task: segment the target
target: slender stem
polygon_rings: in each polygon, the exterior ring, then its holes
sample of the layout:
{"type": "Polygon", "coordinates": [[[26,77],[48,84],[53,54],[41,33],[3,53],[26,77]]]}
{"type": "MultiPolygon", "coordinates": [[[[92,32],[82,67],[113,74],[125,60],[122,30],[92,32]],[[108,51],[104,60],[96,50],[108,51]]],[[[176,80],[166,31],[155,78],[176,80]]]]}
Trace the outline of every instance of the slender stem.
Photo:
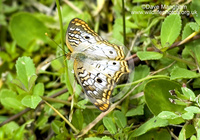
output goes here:
{"type": "Polygon", "coordinates": [[[124,0],[122,0],[122,10],[123,24],[123,32],[124,42],[125,47],[126,45],[126,30],[125,17],[125,13],[124,0]]]}
{"type": "Polygon", "coordinates": [[[61,75],[59,73],[51,72],[41,70],[40,69],[39,74],[45,74],[50,75],[57,76],[61,75]]]}
{"type": "Polygon", "coordinates": [[[148,76],[139,80],[129,83],[118,85],[114,88],[121,88],[122,87],[134,85],[142,82],[146,80],[147,80],[155,78],[169,78],[169,76],[163,75],[156,75],[152,76],[148,76]]]}
{"type": "Polygon", "coordinates": [[[49,102],[58,103],[64,104],[68,106],[71,106],[71,102],[59,99],[55,98],[48,97],[44,96],[41,96],[42,99],[49,102]]]}
{"type": "Polygon", "coordinates": [[[96,19],[95,17],[95,26],[94,31],[98,33],[99,29],[99,23],[100,25],[99,17],[99,15],[96,19]]]}
{"type": "Polygon", "coordinates": [[[103,112],[98,116],[89,124],[84,128],[82,129],[80,133],[77,137],[78,138],[82,137],[84,135],[91,129],[101,120],[104,118],[102,117],[104,117],[116,108],[117,105],[121,103],[124,99],[132,93],[137,87],[141,85],[141,83],[138,84],[134,87],[133,87],[131,91],[130,91],[121,99],[115,103],[111,105],[111,107],[105,112],[103,112]]]}
{"type": "Polygon", "coordinates": [[[56,0],[56,3],[59,17],[60,28],[61,36],[61,45],[64,51],[63,52],[65,55],[64,39],[63,28],[62,21],[62,17],[60,7],[59,0],[56,0]]]}
{"type": "Polygon", "coordinates": [[[180,42],[177,46],[184,44],[185,43],[189,41],[187,40],[189,40],[195,36],[200,32],[200,29],[198,32],[194,32],[191,34],[186,38],[180,42]]]}
{"type": "MultiPolygon", "coordinates": [[[[60,27],[61,37],[61,43],[63,50],[63,54],[64,60],[65,60],[65,51],[64,40],[63,25],[61,12],[60,7],[59,0],[56,0],[56,2],[59,18],[60,27]]],[[[65,61],[64,61],[65,65],[65,69],[66,77],[65,76],[66,81],[66,85],[68,89],[68,90],[72,95],[73,91],[72,86],[71,86],[68,73],[68,65],[67,61],[65,61]]]]}
{"type": "MultiPolygon", "coordinates": [[[[64,104],[68,106],[71,106],[71,102],[59,99],[45,96],[41,96],[42,99],[49,102],[59,103],[64,104]]],[[[84,106],[88,109],[96,109],[96,107],[92,105],[86,105],[84,106]]],[[[82,108],[78,106],[77,103],[74,103],[74,107],[81,109],[82,108]]]]}
{"type": "Polygon", "coordinates": [[[178,140],[178,138],[167,126],[167,129],[168,131],[175,140],[178,140]]]}
{"type": "Polygon", "coordinates": [[[44,100],[44,102],[58,114],[69,126],[73,129],[76,134],[80,133],[79,132],[66,118],[58,111],[52,106],[47,102],[44,100]]]}
{"type": "Polygon", "coordinates": [[[181,62],[182,62],[188,65],[196,66],[196,64],[190,61],[185,60],[178,57],[167,54],[165,56],[168,58],[181,62]]]}
{"type": "Polygon", "coordinates": [[[82,14],[84,12],[82,11],[75,5],[69,0],[64,0],[65,3],[75,11],[79,14],[82,14]]]}

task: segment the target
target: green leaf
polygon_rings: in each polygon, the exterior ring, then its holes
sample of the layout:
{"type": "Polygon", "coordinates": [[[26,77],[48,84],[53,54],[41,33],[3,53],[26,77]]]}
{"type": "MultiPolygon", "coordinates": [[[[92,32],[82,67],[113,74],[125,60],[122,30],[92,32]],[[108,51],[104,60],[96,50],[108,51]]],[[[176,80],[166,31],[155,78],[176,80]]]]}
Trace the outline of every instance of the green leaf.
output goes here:
{"type": "Polygon", "coordinates": [[[31,89],[35,84],[36,78],[37,80],[37,75],[32,75],[29,80],[28,85],[28,91],[32,90],[31,89]]]}
{"type": "Polygon", "coordinates": [[[59,134],[60,133],[60,129],[62,122],[57,120],[54,120],[51,124],[51,126],[53,130],[56,134],[59,134]]]}
{"type": "Polygon", "coordinates": [[[13,132],[15,132],[19,127],[19,125],[15,122],[13,121],[8,123],[3,126],[2,127],[6,135],[9,136],[9,135],[13,136],[13,132]]]}
{"type": "Polygon", "coordinates": [[[85,109],[87,107],[84,105],[88,103],[88,100],[82,100],[78,102],[77,105],[79,108],[85,109]]]}
{"type": "Polygon", "coordinates": [[[172,112],[168,111],[163,111],[157,115],[159,116],[157,117],[164,119],[173,119],[181,117],[180,116],[172,112]]]}
{"type": "Polygon", "coordinates": [[[2,26],[6,26],[7,24],[6,20],[6,16],[3,14],[1,14],[0,17],[0,22],[2,26]]]}
{"type": "Polygon", "coordinates": [[[194,49],[194,53],[196,58],[199,64],[200,62],[200,52],[199,54],[200,50],[200,44],[197,45],[199,46],[195,46],[194,49]]]}
{"type": "Polygon", "coordinates": [[[47,42],[47,38],[45,35],[46,32],[48,32],[47,28],[45,27],[44,23],[39,20],[30,13],[21,12],[16,14],[10,19],[10,23],[9,26],[12,36],[17,43],[22,49],[26,50],[35,49],[35,47],[30,48],[30,46],[32,43],[39,44],[43,44],[47,42]]]}
{"type": "Polygon", "coordinates": [[[199,108],[195,106],[188,106],[190,107],[186,107],[185,109],[188,113],[189,112],[196,114],[200,114],[200,108],[199,108]]]}
{"type": "Polygon", "coordinates": [[[43,96],[44,92],[44,84],[42,83],[38,83],[38,84],[34,86],[33,91],[33,95],[43,96]]]}
{"type": "Polygon", "coordinates": [[[181,132],[179,134],[178,140],[186,140],[185,128],[183,127],[181,130],[181,132]]]}
{"type": "Polygon", "coordinates": [[[22,99],[21,103],[24,105],[33,109],[35,109],[39,103],[42,99],[41,100],[40,96],[36,95],[27,95],[22,99]]]}
{"type": "Polygon", "coordinates": [[[192,30],[191,25],[192,27],[195,25],[192,25],[192,22],[188,22],[190,23],[187,23],[184,27],[182,35],[182,40],[183,40],[189,36],[189,35],[193,33],[193,28],[192,30]]]}
{"type": "Polygon", "coordinates": [[[183,79],[183,78],[187,79],[191,79],[195,78],[200,77],[200,74],[196,74],[198,73],[182,68],[178,67],[175,67],[170,74],[171,75],[170,80],[183,79]]]}
{"type": "Polygon", "coordinates": [[[132,72],[130,76],[133,80],[131,81],[136,81],[140,79],[145,77],[150,74],[150,68],[146,65],[140,65],[136,67],[135,66],[135,71],[133,73],[132,72]]]}
{"type": "Polygon", "coordinates": [[[113,139],[107,136],[105,136],[100,139],[102,140],[113,140],[113,139]]]}
{"type": "Polygon", "coordinates": [[[0,100],[4,99],[5,98],[11,97],[12,98],[16,98],[17,94],[17,93],[9,89],[1,89],[0,94],[0,100]]]}
{"type": "MultiPolygon", "coordinates": [[[[51,62],[51,66],[54,67],[52,68],[58,71],[62,69],[63,67],[63,63],[62,65],[61,61],[58,60],[60,59],[55,59],[51,62]]],[[[58,57],[61,55],[57,56],[58,57]]],[[[62,62],[63,62],[63,61],[62,60],[62,62]]]]}
{"type": "Polygon", "coordinates": [[[194,113],[190,112],[185,112],[187,113],[182,114],[182,118],[186,120],[192,120],[194,117],[194,113]]]}
{"type": "Polygon", "coordinates": [[[189,138],[196,133],[196,131],[194,127],[194,125],[189,124],[188,126],[188,123],[185,127],[186,133],[185,131],[186,135],[186,138],[189,138]]]}
{"type": "Polygon", "coordinates": [[[143,115],[144,113],[144,105],[141,105],[137,106],[137,107],[130,110],[126,113],[126,115],[127,117],[139,115],[143,115]]]}
{"type": "Polygon", "coordinates": [[[166,17],[164,21],[161,28],[161,43],[162,47],[170,47],[168,46],[172,45],[179,35],[181,30],[181,17],[177,14],[172,14],[166,17]]]}
{"type": "MultiPolygon", "coordinates": [[[[200,60],[200,54],[198,53],[200,50],[200,41],[198,40],[194,41],[193,41],[186,44],[185,47],[182,52],[182,57],[187,60],[190,61],[195,61],[193,60],[195,54],[195,58],[196,58],[199,64],[200,60]]],[[[198,24],[193,22],[190,22],[186,24],[183,30],[182,36],[182,40],[183,40],[189,36],[193,33],[195,32],[193,31],[199,30],[199,26],[198,24]]],[[[190,66],[191,69],[196,68],[193,66],[187,65],[190,66]]]]}
{"type": "Polygon", "coordinates": [[[40,128],[41,129],[42,128],[47,124],[49,116],[44,115],[44,113],[41,113],[39,117],[36,122],[36,126],[40,128]]]}
{"type": "MultiPolygon", "coordinates": [[[[0,116],[0,122],[6,121],[8,118],[7,116],[0,116]]],[[[0,136],[0,138],[1,138],[1,137],[0,136]]]]}
{"type": "Polygon", "coordinates": [[[192,135],[194,136],[191,136],[190,140],[197,140],[196,136],[192,135]]]}
{"type": "Polygon", "coordinates": [[[174,104],[187,106],[189,103],[185,102],[184,100],[174,99],[173,100],[174,104]]]}
{"type": "Polygon", "coordinates": [[[103,125],[100,125],[97,129],[97,134],[102,134],[104,131],[105,130],[103,125]]]}
{"type": "Polygon", "coordinates": [[[148,25],[148,21],[147,23],[148,20],[151,16],[151,14],[146,13],[142,7],[140,6],[133,6],[135,7],[131,7],[131,12],[132,14],[131,15],[132,19],[134,22],[135,23],[141,28],[143,27],[147,27],[148,25]]]}
{"type": "MultiPolygon", "coordinates": [[[[196,60],[197,58],[198,63],[200,63],[200,54],[198,53],[200,50],[200,42],[199,40],[195,40],[195,41],[190,42],[185,45],[186,46],[183,51],[182,54],[183,58],[190,61],[192,60],[193,61],[195,60],[193,59],[195,55],[196,60]]],[[[193,30],[196,30],[194,31],[198,30],[199,26],[200,25],[196,25],[196,23],[191,22],[187,24],[186,25],[184,28],[182,36],[182,40],[186,38],[194,32],[193,30]]],[[[191,67],[194,68],[196,67],[191,67]]]]}
{"type": "MultiPolygon", "coordinates": [[[[186,46],[183,51],[182,54],[183,58],[189,61],[194,61],[192,62],[196,61],[194,59],[194,56],[199,64],[200,62],[200,52],[199,54],[200,48],[200,40],[196,40],[191,42],[190,42],[186,44],[186,46]]],[[[196,67],[189,65],[188,65],[190,68],[191,69],[197,68],[196,67]]]]}
{"type": "Polygon", "coordinates": [[[81,110],[79,109],[77,109],[74,113],[72,117],[72,123],[74,126],[76,128],[80,130],[84,127],[83,126],[84,118],[81,110]]]}
{"type": "Polygon", "coordinates": [[[88,124],[92,122],[97,116],[94,112],[89,109],[86,109],[83,111],[84,121],[87,125],[88,124]],[[89,114],[91,115],[88,115],[89,114]]]}
{"type": "MultiPolygon", "coordinates": [[[[135,71],[133,72],[129,75],[130,79],[130,83],[132,81],[135,81],[140,80],[140,79],[145,77],[150,74],[150,68],[146,65],[140,65],[135,67],[135,71]]],[[[139,92],[143,91],[144,87],[144,86],[146,83],[145,81],[144,83],[134,90],[132,94],[137,94],[139,92]]]]}
{"type": "Polygon", "coordinates": [[[176,98],[170,94],[169,91],[172,90],[176,89],[179,90],[181,89],[181,87],[178,83],[165,79],[154,79],[156,80],[152,80],[147,83],[144,90],[144,95],[146,102],[147,105],[151,111],[154,115],[158,115],[159,113],[163,111],[180,112],[184,112],[184,106],[180,105],[177,105],[170,102],[169,98],[172,99],[176,98]]]}
{"type": "Polygon", "coordinates": [[[172,139],[170,134],[167,129],[163,128],[156,128],[158,129],[154,129],[149,131],[142,135],[138,137],[137,136],[137,140],[170,140],[172,139]]]}
{"type": "Polygon", "coordinates": [[[158,117],[155,117],[149,120],[143,124],[137,129],[133,130],[132,134],[131,134],[129,139],[134,138],[132,137],[137,137],[143,134],[152,129],[160,127],[164,127],[168,125],[169,124],[167,120],[162,119],[158,117]]]}
{"type": "Polygon", "coordinates": [[[191,22],[187,24],[192,28],[190,29],[192,29],[196,32],[198,32],[200,29],[199,25],[198,24],[194,22],[191,22]]]}
{"type": "MultiPolygon", "coordinates": [[[[175,95],[179,98],[183,100],[188,100],[189,98],[184,95],[177,90],[175,88],[174,92],[175,90],[175,95]]],[[[182,90],[182,87],[181,88],[182,90]]]]}
{"type": "Polygon", "coordinates": [[[181,118],[182,117],[172,112],[168,111],[162,111],[159,115],[158,113],[158,117],[164,119],[168,120],[170,122],[168,123],[175,124],[179,124],[185,121],[181,118]]]}
{"type": "Polygon", "coordinates": [[[195,95],[193,91],[186,87],[181,87],[181,89],[183,93],[189,100],[194,101],[195,101],[196,96],[195,95]]]}
{"type": "Polygon", "coordinates": [[[101,140],[101,138],[95,137],[90,137],[88,138],[83,139],[85,140],[101,140]]]}
{"type": "Polygon", "coordinates": [[[156,52],[151,52],[143,51],[145,52],[141,51],[138,51],[137,53],[137,57],[138,56],[140,60],[158,60],[162,58],[163,56],[163,54],[156,52]]]}
{"type": "Polygon", "coordinates": [[[116,111],[115,110],[113,114],[114,116],[115,122],[119,128],[123,128],[127,125],[127,121],[125,116],[121,111],[117,110],[116,111]]]}
{"type": "Polygon", "coordinates": [[[154,18],[147,27],[144,31],[144,32],[148,32],[146,31],[150,32],[153,26],[157,26],[155,25],[159,23],[158,22],[162,19],[164,18],[162,17],[156,17],[158,18],[154,18]]]}
{"type": "Polygon", "coordinates": [[[117,131],[116,127],[111,118],[107,117],[104,117],[103,119],[103,123],[104,125],[111,134],[115,134],[117,131]]]}
{"type": "Polygon", "coordinates": [[[35,67],[31,58],[29,57],[24,57],[26,56],[18,58],[17,62],[16,63],[17,76],[18,80],[22,83],[27,90],[27,91],[32,87],[34,83],[33,81],[35,81],[37,77],[35,73],[36,69],[35,71],[35,67]]]}
{"type": "Polygon", "coordinates": [[[183,129],[182,127],[180,134],[179,132],[179,140],[185,140],[189,138],[196,133],[196,131],[194,127],[195,126],[188,124],[190,125],[186,124],[188,125],[184,125],[183,129]]]}
{"type": "MultiPolygon", "coordinates": [[[[198,127],[196,128],[197,134],[197,139],[199,140],[200,138],[200,128],[198,127]]],[[[196,124],[196,126],[200,126],[200,120],[199,118],[196,124]]]]}
{"type": "Polygon", "coordinates": [[[17,112],[22,110],[23,108],[24,110],[24,107],[18,99],[10,97],[6,97],[8,98],[1,99],[2,104],[4,104],[6,108],[12,109],[12,111],[17,111],[17,112]]]}
{"type": "Polygon", "coordinates": [[[34,121],[33,119],[31,120],[29,120],[17,129],[17,131],[16,131],[14,136],[13,139],[16,140],[24,139],[24,133],[26,133],[25,128],[25,126],[29,124],[30,126],[30,123],[34,121]]]}
{"type": "Polygon", "coordinates": [[[28,92],[28,90],[25,86],[21,81],[17,79],[14,79],[10,82],[14,84],[21,89],[28,92]]]}
{"type": "Polygon", "coordinates": [[[191,8],[191,12],[194,14],[192,14],[196,22],[200,25],[200,15],[199,17],[200,13],[200,1],[198,0],[192,0],[191,8]]]}
{"type": "MultiPolygon", "coordinates": [[[[112,41],[111,39],[111,43],[114,42],[116,43],[114,44],[123,45],[122,41],[123,43],[123,28],[120,28],[123,26],[123,22],[121,18],[117,18],[115,21],[114,25],[113,26],[113,32],[112,30],[113,34],[112,33],[114,40],[112,41]]],[[[126,26],[126,33],[127,33],[131,32],[130,28],[127,28],[126,26]]],[[[135,26],[134,24],[133,26],[135,26]]]]}

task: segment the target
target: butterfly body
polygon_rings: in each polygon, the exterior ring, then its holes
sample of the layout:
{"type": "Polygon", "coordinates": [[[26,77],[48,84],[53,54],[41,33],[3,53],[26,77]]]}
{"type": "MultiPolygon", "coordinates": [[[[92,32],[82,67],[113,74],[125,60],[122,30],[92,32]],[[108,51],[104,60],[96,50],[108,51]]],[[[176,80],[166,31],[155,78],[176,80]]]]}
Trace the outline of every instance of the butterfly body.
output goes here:
{"type": "Polygon", "coordinates": [[[82,19],[75,18],[69,24],[66,36],[66,43],[71,52],[71,56],[74,60],[74,69],[75,75],[79,83],[82,87],[87,96],[90,100],[99,110],[104,111],[108,110],[110,103],[110,99],[112,91],[115,85],[123,74],[125,74],[129,72],[127,63],[124,59],[124,55],[122,47],[110,43],[102,39],[99,35],[89,28],[89,27],[82,19]]]}

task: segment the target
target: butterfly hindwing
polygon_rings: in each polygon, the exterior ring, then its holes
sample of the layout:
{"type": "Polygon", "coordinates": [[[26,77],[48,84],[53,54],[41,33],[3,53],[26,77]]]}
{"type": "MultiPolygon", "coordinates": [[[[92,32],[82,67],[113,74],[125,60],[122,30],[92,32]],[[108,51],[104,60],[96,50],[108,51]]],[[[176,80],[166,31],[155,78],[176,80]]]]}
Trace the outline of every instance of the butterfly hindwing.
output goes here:
{"type": "Polygon", "coordinates": [[[97,69],[95,68],[89,63],[90,61],[87,62],[86,60],[83,62],[79,60],[75,60],[74,63],[74,71],[77,79],[81,85],[83,87],[84,91],[90,100],[96,107],[102,111],[106,111],[109,108],[110,104],[110,99],[111,93],[114,87],[115,82],[114,81],[112,78],[102,73],[97,69]]]}

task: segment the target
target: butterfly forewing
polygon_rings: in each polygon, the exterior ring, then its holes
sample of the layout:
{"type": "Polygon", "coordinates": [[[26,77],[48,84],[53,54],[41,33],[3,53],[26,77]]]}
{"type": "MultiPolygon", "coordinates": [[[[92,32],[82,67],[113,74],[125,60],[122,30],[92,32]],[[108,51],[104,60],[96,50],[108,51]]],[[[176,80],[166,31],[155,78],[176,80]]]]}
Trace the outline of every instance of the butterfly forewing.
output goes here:
{"type": "Polygon", "coordinates": [[[87,96],[90,100],[99,110],[104,111],[108,110],[110,104],[110,100],[111,94],[116,83],[122,75],[129,72],[127,64],[124,58],[124,53],[122,47],[112,44],[111,44],[104,40],[96,33],[92,30],[89,27],[85,22],[75,17],[70,23],[67,30],[66,43],[71,52],[71,56],[74,60],[74,69],[75,75],[79,83],[82,87],[87,96]]]}
{"type": "Polygon", "coordinates": [[[83,48],[84,50],[90,44],[96,43],[98,39],[99,41],[103,40],[99,35],[89,28],[89,27],[85,22],[77,18],[76,18],[72,20],[71,20],[68,27],[66,35],[66,42],[69,48],[72,52],[75,50],[82,51],[83,48]],[[81,43],[82,45],[84,47],[81,47],[81,43]],[[86,44],[87,46],[85,46],[86,44]]]}
{"type": "Polygon", "coordinates": [[[81,52],[87,54],[93,55],[93,57],[98,57],[98,59],[101,57],[105,59],[107,58],[110,59],[116,60],[120,60],[124,59],[124,53],[120,53],[124,51],[123,50],[121,46],[119,46],[109,43],[101,38],[99,35],[89,28],[89,26],[83,21],[79,19],[75,18],[69,24],[66,35],[66,43],[68,47],[72,52],[76,53],[81,52]]]}

